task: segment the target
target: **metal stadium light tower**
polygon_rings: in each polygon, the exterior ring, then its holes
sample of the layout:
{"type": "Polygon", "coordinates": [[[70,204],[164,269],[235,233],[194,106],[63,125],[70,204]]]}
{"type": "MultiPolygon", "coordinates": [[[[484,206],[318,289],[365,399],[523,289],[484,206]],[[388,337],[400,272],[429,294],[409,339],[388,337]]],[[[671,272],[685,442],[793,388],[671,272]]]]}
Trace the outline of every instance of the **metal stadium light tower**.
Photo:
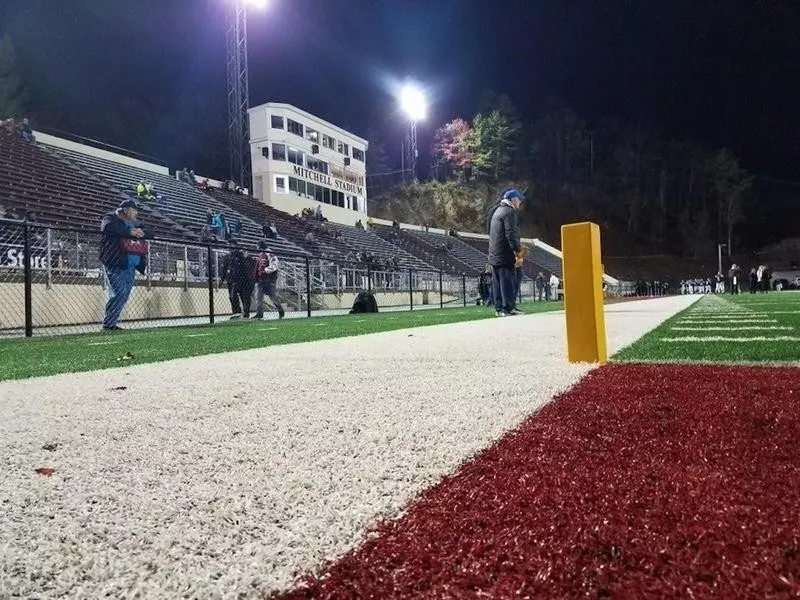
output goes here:
{"type": "Polygon", "coordinates": [[[424,119],[426,115],[426,104],[424,96],[421,90],[415,86],[408,84],[401,89],[399,100],[401,110],[405,113],[409,120],[408,143],[406,146],[408,153],[408,163],[414,181],[417,181],[417,167],[416,169],[418,155],[417,134],[417,122],[424,119]]]}
{"type": "Polygon", "coordinates": [[[249,134],[249,75],[248,70],[246,17],[248,5],[264,9],[268,0],[228,0],[226,41],[227,51],[227,99],[228,103],[230,160],[230,177],[240,185],[252,189],[250,178],[249,134]]]}

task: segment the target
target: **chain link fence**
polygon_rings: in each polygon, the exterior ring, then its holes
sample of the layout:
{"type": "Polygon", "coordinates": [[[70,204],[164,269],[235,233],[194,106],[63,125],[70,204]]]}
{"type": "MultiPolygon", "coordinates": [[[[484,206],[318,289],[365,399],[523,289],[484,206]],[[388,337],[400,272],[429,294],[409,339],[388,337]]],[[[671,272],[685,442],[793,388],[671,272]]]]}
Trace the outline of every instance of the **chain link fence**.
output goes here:
{"type": "MultiPolygon", "coordinates": [[[[71,334],[99,331],[109,303],[109,280],[99,260],[100,233],[46,226],[31,222],[0,219],[0,337],[11,337],[71,334]]],[[[280,318],[278,303],[287,318],[348,314],[361,291],[373,292],[380,311],[414,310],[473,305],[478,298],[478,278],[445,274],[434,270],[408,270],[389,261],[347,262],[277,253],[280,265],[275,298],[265,293],[263,319],[280,318]]],[[[127,329],[207,324],[242,316],[255,316],[259,293],[253,282],[229,277],[223,282],[226,261],[231,253],[230,247],[163,239],[148,240],[146,267],[136,274],[129,296],[122,310],[119,325],[127,329]]],[[[240,247],[252,265],[260,251],[256,248],[240,247]]]]}

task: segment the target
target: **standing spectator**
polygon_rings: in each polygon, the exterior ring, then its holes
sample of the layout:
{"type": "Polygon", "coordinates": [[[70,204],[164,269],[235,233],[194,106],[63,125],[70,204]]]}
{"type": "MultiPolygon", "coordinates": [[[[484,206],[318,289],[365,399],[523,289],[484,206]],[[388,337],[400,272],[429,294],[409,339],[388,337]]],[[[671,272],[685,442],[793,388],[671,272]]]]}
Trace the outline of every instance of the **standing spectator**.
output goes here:
{"type": "Polygon", "coordinates": [[[221,281],[227,284],[232,311],[231,320],[242,318],[249,318],[253,284],[252,278],[253,270],[245,253],[232,240],[231,244],[232,250],[224,259],[221,269],[221,281]]]}
{"type": "Polygon", "coordinates": [[[759,281],[757,272],[755,267],[750,269],[749,278],[749,291],[751,294],[755,294],[757,290],[759,281]]]}
{"type": "Polygon", "coordinates": [[[260,241],[259,244],[260,253],[256,260],[254,278],[255,282],[256,306],[256,319],[263,319],[264,307],[264,297],[266,293],[272,301],[278,311],[279,319],[283,319],[285,312],[277,292],[277,282],[279,274],[279,263],[277,257],[269,252],[266,241],[260,241]]]}
{"type": "Polygon", "coordinates": [[[760,285],[762,293],[768,293],[771,288],[771,281],[772,275],[766,265],[763,265],[759,268],[762,270],[761,273],[760,285]]]}
{"type": "Polygon", "coordinates": [[[730,293],[735,295],[740,293],[740,284],[741,270],[739,266],[734,263],[731,267],[729,271],[729,277],[731,282],[730,293]]]}
{"type": "Polygon", "coordinates": [[[517,190],[509,187],[504,193],[499,205],[491,216],[489,231],[489,261],[493,269],[493,277],[492,286],[496,312],[497,316],[503,317],[511,315],[522,314],[516,307],[515,291],[516,291],[514,267],[517,259],[517,253],[521,251],[520,236],[516,213],[525,197],[517,190]]]}
{"type": "Polygon", "coordinates": [[[35,143],[36,139],[34,135],[28,118],[24,118],[20,126],[20,132],[25,141],[31,143],[35,143]]]}
{"type": "Polygon", "coordinates": [[[545,288],[545,280],[543,272],[539,272],[536,277],[535,284],[537,295],[538,301],[542,302],[544,298],[545,288]]]}
{"type": "Polygon", "coordinates": [[[209,208],[206,214],[206,222],[210,229],[213,235],[220,239],[224,239],[226,236],[227,226],[223,215],[209,208]]]}
{"type": "Polygon", "coordinates": [[[121,329],[117,324],[133,287],[136,270],[144,275],[146,264],[148,247],[144,240],[145,232],[138,222],[138,208],[135,200],[127,199],[122,201],[117,210],[104,216],[101,222],[100,260],[103,266],[107,285],[108,295],[102,327],[106,331],[113,331],[121,329]]]}
{"type": "Polygon", "coordinates": [[[398,221],[397,220],[393,220],[392,224],[392,228],[394,236],[396,237],[399,235],[400,231],[400,225],[398,221]]]}
{"type": "Polygon", "coordinates": [[[480,273],[479,279],[478,290],[483,304],[488,306],[493,305],[491,285],[492,285],[492,270],[491,265],[487,264],[483,272],[480,273]]]}
{"type": "Polygon", "coordinates": [[[551,294],[553,301],[558,301],[559,297],[558,292],[560,281],[558,276],[553,272],[550,277],[549,285],[551,290],[551,294]]]}

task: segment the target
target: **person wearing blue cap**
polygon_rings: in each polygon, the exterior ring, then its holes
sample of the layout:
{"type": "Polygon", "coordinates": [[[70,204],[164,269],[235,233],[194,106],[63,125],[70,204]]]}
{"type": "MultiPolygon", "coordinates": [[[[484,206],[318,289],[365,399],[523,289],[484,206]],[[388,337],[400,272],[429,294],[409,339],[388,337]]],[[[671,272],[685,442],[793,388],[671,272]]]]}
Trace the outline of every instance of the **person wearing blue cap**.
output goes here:
{"type": "Polygon", "coordinates": [[[489,263],[492,267],[493,276],[492,280],[493,296],[497,316],[501,317],[522,314],[516,307],[516,291],[517,293],[515,266],[518,256],[522,249],[517,218],[517,213],[524,199],[524,195],[515,188],[507,188],[503,193],[499,204],[491,216],[489,230],[489,263]]]}
{"type": "Polygon", "coordinates": [[[102,235],[100,245],[100,259],[105,272],[108,294],[102,328],[106,331],[113,331],[121,329],[117,324],[134,284],[135,271],[145,272],[148,247],[144,239],[146,234],[138,221],[138,206],[135,200],[126,197],[120,204],[117,210],[104,216],[101,222],[100,229],[102,235]]]}

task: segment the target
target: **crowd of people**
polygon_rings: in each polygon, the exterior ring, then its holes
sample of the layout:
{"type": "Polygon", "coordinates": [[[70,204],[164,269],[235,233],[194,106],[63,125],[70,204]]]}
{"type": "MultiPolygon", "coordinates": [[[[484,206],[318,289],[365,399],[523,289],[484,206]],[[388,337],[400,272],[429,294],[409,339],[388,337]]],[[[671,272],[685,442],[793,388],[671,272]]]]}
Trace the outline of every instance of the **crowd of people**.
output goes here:
{"type": "Polygon", "coordinates": [[[682,280],[679,285],[679,293],[683,295],[706,294],[722,294],[726,293],[735,294],[743,293],[745,290],[752,294],[761,293],[766,293],[772,290],[780,291],[784,285],[781,281],[773,281],[772,270],[766,265],[760,265],[750,269],[747,279],[743,281],[742,268],[734,262],[726,274],[719,272],[712,278],[695,278],[682,280]]]}

